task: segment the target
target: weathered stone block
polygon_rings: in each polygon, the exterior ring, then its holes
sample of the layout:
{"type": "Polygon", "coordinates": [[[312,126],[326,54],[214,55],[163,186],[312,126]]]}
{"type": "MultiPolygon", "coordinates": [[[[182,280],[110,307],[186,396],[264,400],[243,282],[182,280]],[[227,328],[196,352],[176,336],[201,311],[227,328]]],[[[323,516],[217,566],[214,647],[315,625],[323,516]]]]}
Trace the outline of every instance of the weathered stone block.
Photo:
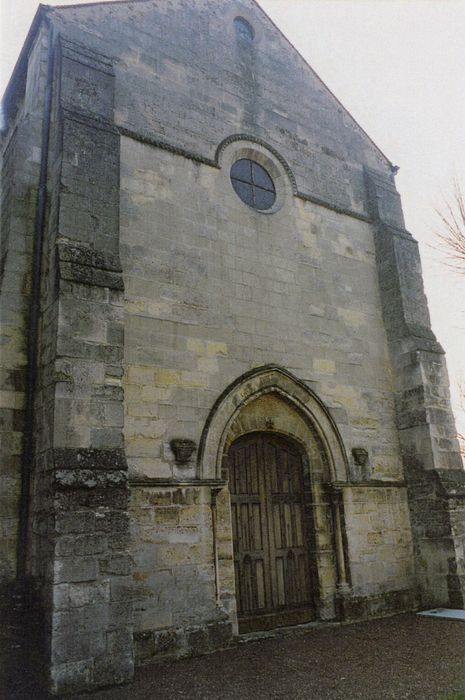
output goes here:
{"type": "Polygon", "coordinates": [[[162,526],[167,526],[174,527],[178,526],[180,509],[176,506],[167,507],[163,507],[157,506],[154,512],[155,523],[162,526]]]}
{"type": "Polygon", "coordinates": [[[86,605],[109,601],[110,599],[110,581],[106,580],[100,581],[96,580],[95,582],[71,583],[69,586],[69,599],[71,607],[80,607],[86,605]]]}
{"type": "Polygon", "coordinates": [[[93,664],[91,660],[81,660],[79,661],[56,664],[52,670],[51,688],[53,693],[59,696],[73,692],[78,692],[91,686],[92,682],[92,678],[93,664]]]}
{"type": "Polygon", "coordinates": [[[90,632],[77,629],[70,629],[66,626],[57,630],[53,636],[52,651],[52,663],[57,664],[80,660],[84,658],[91,658],[101,654],[106,650],[106,642],[104,634],[100,631],[90,632]]]}
{"type": "Polygon", "coordinates": [[[58,533],[79,533],[92,532],[95,527],[95,516],[94,512],[84,511],[71,513],[60,513],[56,515],[55,526],[58,533]]]}
{"type": "Polygon", "coordinates": [[[232,624],[227,620],[225,620],[208,626],[209,645],[211,649],[220,649],[230,645],[232,638],[232,624]]]}
{"type": "Polygon", "coordinates": [[[127,653],[128,649],[131,649],[133,638],[133,634],[132,629],[128,628],[124,629],[121,629],[108,632],[106,636],[107,638],[107,649],[110,654],[118,655],[127,653]]]}
{"type": "Polygon", "coordinates": [[[94,683],[100,685],[117,685],[132,680],[134,673],[134,660],[131,651],[124,651],[126,652],[115,654],[108,654],[95,658],[94,665],[94,683]]]}
{"type": "Polygon", "coordinates": [[[139,663],[149,660],[151,658],[159,656],[173,656],[177,655],[181,648],[181,638],[179,634],[175,629],[157,632],[140,632],[135,634],[135,648],[136,658],[139,663]]]}
{"type": "Polygon", "coordinates": [[[76,537],[74,547],[75,554],[81,557],[83,555],[93,555],[103,553],[107,548],[107,537],[95,533],[91,535],[80,535],[76,537]]]}
{"type": "Polygon", "coordinates": [[[74,583],[86,581],[95,581],[98,577],[98,563],[96,557],[88,557],[80,556],[76,558],[73,557],[56,560],[54,570],[54,583],[74,583]]]}
{"type": "Polygon", "coordinates": [[[111,601],[128,601],[132,600],[133,592],[133,582],[131,576],[113,576],[110,580],[110,597],[111,601]]]}
{"type": "Polygon", "coordinates": [[[197,655],[206,653],[209,649],[209,643],[210,641],[208,632],[206,628],[201,627],[191,630],[189,630],[186,636],[186,639],[189,650],[193,655],[197,655]]]}
{"type": "Polygon", "coordinates": [[[132,563],[130,555],[126,554],[114,554],[99,560],[99,566],[101,574],[107,574],[121,576],[130,575],[132,568],[132,563]]]}

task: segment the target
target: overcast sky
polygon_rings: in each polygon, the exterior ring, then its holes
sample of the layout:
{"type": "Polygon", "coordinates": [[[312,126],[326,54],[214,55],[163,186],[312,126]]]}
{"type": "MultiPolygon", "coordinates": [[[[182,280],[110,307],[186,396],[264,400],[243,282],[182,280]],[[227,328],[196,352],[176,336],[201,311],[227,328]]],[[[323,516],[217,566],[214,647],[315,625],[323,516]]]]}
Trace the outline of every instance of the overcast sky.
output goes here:
{"type": "MultiPolygon", "coordinates": [[[[454,173],[465,183],[465,96],[463,75],[465,64],[465,0],[259,0],[262,7],[391,161],[401,168],[395,180],[402,197],[407,227],[420,243],[426,288],[435,332],[447,352],[453,403],[461,431],[465,433],[465,414],[460,417],[459,383],[465,384],[465,276],[453,272],[446,266],[434,235],[439,223],[434,211],[450,193],[454,173]]],[[[0,0],[1,15],[0,60],[0,91],[2,95],[38,5],[32,0],[0,0]]],[[[63,5],[69,2],[59,1],[50,4],[63,5]]]]}

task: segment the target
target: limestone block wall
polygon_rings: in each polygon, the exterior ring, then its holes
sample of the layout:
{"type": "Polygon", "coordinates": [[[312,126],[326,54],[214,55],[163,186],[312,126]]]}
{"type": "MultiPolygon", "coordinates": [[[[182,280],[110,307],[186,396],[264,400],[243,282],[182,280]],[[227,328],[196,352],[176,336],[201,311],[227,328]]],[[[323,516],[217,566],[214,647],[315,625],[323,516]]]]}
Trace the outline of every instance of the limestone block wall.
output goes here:
{"type": "MultiPolygon", "coordinates": [[[[217,603],[215,551],[213,541],[211,499],[210,488],[206,486],[138,486],[132,488],[131,506],[134,576],[134,603],[135,649],[137,661],[142,662],[151,658],[204,652],[229,643],[232,626],[227,614],[217,603]]],[[[221,570],[220,575],[224,595],[227,589],[227,583],[221,570]]]]}
{"type": "Polygon", "coordinates": [[[345,517],[348,540],[351,577],[354,596],[366,595],[377,596],[384,593],[413,588],[414,571],[409,513],[405,488],[365,485],[346,489],[344,493],[345,517]]]}
{"type": "MultiPolygon", "coordinates": [[[[174,438],[190,438],[198,444],[210,409],[229,383],[254,367],[271,364],[285,367],[309,385],[330,409],[348,450],[361,444],[369,450],[369,460],[365,475],[351,462],[351,478],[356,481],[365,478],[394,484],[392,488],[365,488],[346,495],[348,552],[357,594],[374,597],[407,590],[406,598],[392,603],[392,609],[412,607],[411,544],[402,473],[392,397],[392,381],[375,267],[373,233],[368,223],[326,209],[295,196],[284,172],[277,181],[284,192],[280,210],[268,215],[255,212],[238,200],[229,180],[229,162],[246,146],[259,157],[274,159],[265,147],[240,141],[228,145],[218,168],[123,137],[121,143],[121,257],[125,282],[125,440],[132,490],[131,508],[137,602],[136,635],[141,635],[141,658],[160,648],[159,640],[183,620],[182,601],[171,593],[173,579],[181,591],[192,584],[192,572],[177,560],[185,536],[190,540],[204,578],[195,573],[199,594],[198,624],[211,624],[212,609],[203,608],[204,592],[213,590],[212,547],[199,544],[212,542],[207,513],[188,534],[181,524],[182,507],[161,501],[158,482],[198,477],[195,454],[187,465],[177,466],[169,442],[174,438]],[[166,550],[166,539],[176,544],[162,577],[154,552],[166,550]],[[363,577],[362,567],[366,564],[370,575],[363,577]]],[[[234,610],[221,601],[222,609],[234,623],[234,610]]],[[[224,532],[225,546],[231,550],[231,533],[224,532]]],[[[225,573],[231,577],[231,566],[224,561],[225,573]]]]}
{"type": "Polygon", "coordinates": [[[132,5],[129,11],[123,6],[95,6],[63,9],[55,7],[50,16],[66,37],[114,58],[116,85],[115,121],[123,131],[196,154],[199,159],[214,160],[218,144],[233,134],[247,134],[263,140],[279,151],[292,167],[298,191],[316,201],[322,200],[363,214],[367,214],[362,163],[390,174],[390,165],[384,156],[253,0],[178,0],[172,4],[157,0],[132,5]],[[238,15],[250,22],[256,34],[253,43],[244,42],[236,33],[233,19],[238,15]]]}
{"type": "Polygon", "coordinates": [[[23,434],[27,354],[27,326],[29,314],[32,267],[32,250],[36,212],[42,136],[43,100],[47,53],[46,32],[39,32],[29,55],[27,78],[14,118],[2,140],[2,174],[0,288],[0,327],[1,339],[0,362],[0,551],[0,582],[9,581],[16,575],[16,566],[19,507],[21,488],[21,458],[23,434]]]}
{"type": "Polygon", "coordinates": [[[370,453],[370,471],[375,478],[398,479],[402,477],[394,417],[390,368],[379,300],[372,234],[369,225],[289,196],[281,210],[269,216],[252,211],[240,201],[230,185],[228,168],[218,170],[123,137],[121,161],[121,252],[126,288],[125,393],[125,433],[127,457],[132,474],[161,478],[177,474],[168,443],[175,436],[198,440],[210,408],[227,385],[250,368],[271,363],[286,367],[310,385],[331,409],[348,447],[363,443],[370,453]]]}

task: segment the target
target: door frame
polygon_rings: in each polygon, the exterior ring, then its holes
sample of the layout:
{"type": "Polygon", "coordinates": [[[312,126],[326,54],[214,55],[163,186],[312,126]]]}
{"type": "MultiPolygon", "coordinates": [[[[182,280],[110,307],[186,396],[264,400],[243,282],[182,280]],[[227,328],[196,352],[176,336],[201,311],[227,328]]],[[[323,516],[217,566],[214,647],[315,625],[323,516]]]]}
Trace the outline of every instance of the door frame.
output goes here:
{"type": "MultiPolygon", "coordinates": [[[[251,431],[237,437],[230,445],[230,449],[237,445],[239,441],[253,438],[266,440],[269,436],[271,444],[273,438],[277,438],[276,445],[281,441],[288,445],[298,454],[300,461],[303,515],[302,519],[303,537],[303,546],[306,550],[311,601],[301,605],[277,606],[262,613],[238,616],[239,632],[243,633],[257,631],[313,621],[319,608],[319,591],[316,561],[316,543],[313,512],[313,496],[309,461],[303,445],[294,438],[280,432],[268,430],[269,431],[251,431]]],[[[269,537],[273,515],[268,511],[269,502],[265,519],[268,529],[263,546],[265,560],[267,556],[266,547],[268,547],[269,563],[272,567],[272,549],[269,537]]],[[[273,584],[270,570],[269,586],[273,589],[273,584]]],[[[233,466],[229,463],[229,477],[233,466]]],[[[234,550],[234,561],[237,554],[234,550]]],[[[230,492],[231,500],[233,494],[230,492]]],[[[236,590],[236,597],[239,597],[236,590]]]]}
{"type": "MultiPolygon", "coordinates": [[[[198,478],[224,483],[228,481],[226,458],[230,446],[236,437],[254,431],[272,431],[291,438],[301,445],[308,463],[307,468],[312,480],[316,541],[316,565],[318,582],[317,617],[327,620],[338,619],[340,595],[350,595],[350,571],[345,527],[343,486],[349,483],[349,464],[341,436],[331,414],[319,397],[305,384],[283,368],[268,365],[250,371],[232,383],[218,398],[208,416],[199,445],[197,467],[198,478]]],[[[234,630],[237,634],[237,622],[230,497],[227,485],[215,497],[215,537],[217,553],[215,561],[217,576],[217,601],[232,622],[234,630]]]]}

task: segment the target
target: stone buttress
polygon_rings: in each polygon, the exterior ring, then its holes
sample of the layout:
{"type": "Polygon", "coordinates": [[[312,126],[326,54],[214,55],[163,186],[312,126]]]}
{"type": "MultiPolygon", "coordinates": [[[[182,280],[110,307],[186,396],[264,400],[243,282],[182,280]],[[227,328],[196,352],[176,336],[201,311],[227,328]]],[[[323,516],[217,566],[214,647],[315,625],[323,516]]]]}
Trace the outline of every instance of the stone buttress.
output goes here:
{"type": "Polygon", "coordinates": [[[119,136],[113,124],[113,70],[110,62],[103,56],[59,38],[54,45],[54,79],[50,133],[48,226],[45,234],[40,305],[40,328],[39,373],[35,398],[36,452],[31,502],[30,572],[37,591],[45,633],[46,665],[49,670],[48,684],[55,694],[126,681],[133,676],[132,583],[129,552],[127,467],[122,436],[123,415],[122,362],[123,331],[122,310],[123,282],[118,250],[119,220],[119,136]]]}
{"type": "Polygon", "coordinates": [[[366,168],[367,191],[375,228],[375,242],[383,313],[396,385],[396,415],[405,477],[408,488],[417,580],[421,607],[444,606],[460,608],[465,605],[465,477],[456,436],[456,429],[450,406],[448,379],[443,350],[431,330],[427,301],[424,294],[418,245],[404,225],[399,196],[392,181],[376,171],[366,168]]]}

